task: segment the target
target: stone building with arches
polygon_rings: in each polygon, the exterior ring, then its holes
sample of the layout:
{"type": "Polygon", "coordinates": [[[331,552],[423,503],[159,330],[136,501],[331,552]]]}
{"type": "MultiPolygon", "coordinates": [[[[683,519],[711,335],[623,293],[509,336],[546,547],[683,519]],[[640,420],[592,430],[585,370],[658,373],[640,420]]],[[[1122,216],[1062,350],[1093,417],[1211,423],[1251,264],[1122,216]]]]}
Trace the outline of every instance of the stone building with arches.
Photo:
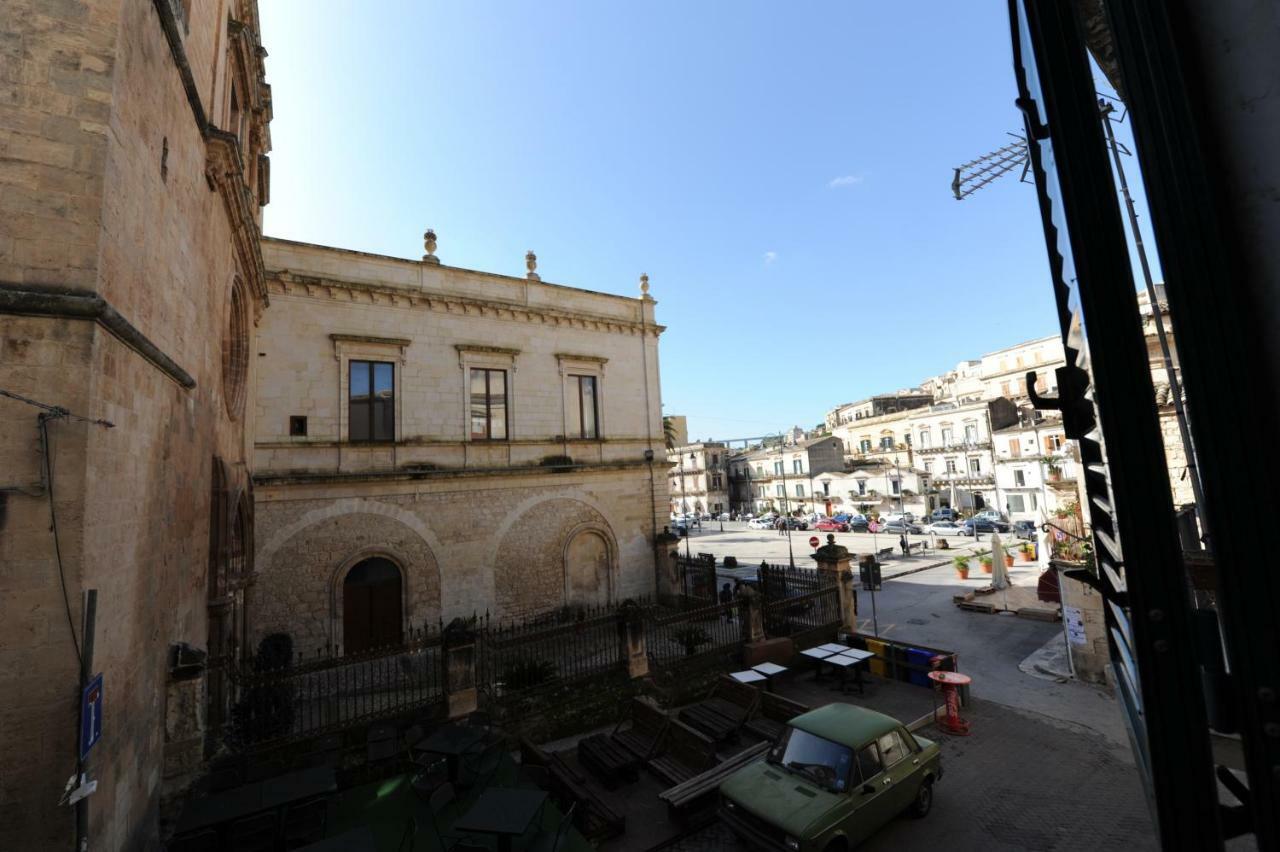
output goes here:
{"type": "Polygon", "coordinates": [[[397,642],[406,632],[475,613],[503,619],[527,618],[564,606],[606,604],[655,589],[654,539],[667,517],[667,479],[662,437],[655,303],[643,278],[638,299],[543,283],[531,252],[521,278],[442,265],[429,232],[423,260],[409,260],[274,239],[263,240],[272,303],[256,347],[255,531],[254,576],[246,602],[249,642],[281,631],[304,653],[354,652],[397,642]]]}

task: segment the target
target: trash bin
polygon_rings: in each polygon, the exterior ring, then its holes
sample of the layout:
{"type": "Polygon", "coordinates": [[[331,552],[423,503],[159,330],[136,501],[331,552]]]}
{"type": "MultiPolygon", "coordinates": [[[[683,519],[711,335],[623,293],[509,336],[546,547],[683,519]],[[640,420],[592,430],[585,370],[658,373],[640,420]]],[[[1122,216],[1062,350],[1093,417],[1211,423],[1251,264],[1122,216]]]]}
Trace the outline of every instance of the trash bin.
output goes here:
{"type": "Polygon", "coordinates": [[[907,648],[906,655],[908,665],[915,668],[908,668],[906,679],[909,683],[920,686],[930,687],[928,675],[931,665],[931,659],[934,655],[930,652],[915,648],[907,648]]]}
{"type": "Polygon", "coordinates": [[[867,662],[871,673],[881,677],[885,677],[887,672],[886,657],[886,643],[882,640],[871,638],[865,638],[867,650],[877,655],[867,662]]]}

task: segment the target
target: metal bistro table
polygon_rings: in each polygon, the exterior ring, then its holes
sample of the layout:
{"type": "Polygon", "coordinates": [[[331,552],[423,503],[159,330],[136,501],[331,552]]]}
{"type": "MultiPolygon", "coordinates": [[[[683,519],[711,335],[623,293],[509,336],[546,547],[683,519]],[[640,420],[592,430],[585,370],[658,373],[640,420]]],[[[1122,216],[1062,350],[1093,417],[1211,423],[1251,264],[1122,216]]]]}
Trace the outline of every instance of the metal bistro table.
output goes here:
{"type": "Polygon", "coordinates": [[[358,826],[337,836],[323,839],[317,842],[295,849],[294,852],[377,852],[376,839],[371,829],[367,826],[358,826]]]}
{"type": "Polygon", "coordinates": [[[846,672],[851,668],[854,673],[854,684],[858,689],[860,695],[864,693],[864,682],[862,676],[862,668],[866,661],[875,656],[872,652],[855,649],[851,649],[840,654],[834,655],[822,661],[839,669],[840,673],[839,687],[843,693],[846,689],[846,672]]]}
{"type": "Polygon", "coordinates": [[[767,679],[764,688],[768,691],[772,691],[774,680],[789,670],[787,667],[770,662],[765,662],[752,667],[752,671],[762,675],[767,679]]]}
{"type": "Polygon", "coordinates": [[[499,852],[509,852],[512,848],[512,838],[523,835],[528,830],[546,802],[548,795],[545,791],[521,788],[488,788],[482,792],[469,810],[454,823],[453,830],[495,835],[497,839],[499,852]]]}
{"type": "Polygon", "coordinates": [[[185,808],[176,830],[177,835],[233,821],[237,819],[334,792],[338,788],[333,767],[316,767],[293,772],[252,783],[193,801],[185,808]]]}
{"type": "Polygon", "coordinates": [[[460,758],[478,745],[486,736],[486,731],[478,727],[458,725],[444,725],[414,746],[414,751],[442,755],[446,758],[449,781],[456,782],[459,776],[460,758]]]}

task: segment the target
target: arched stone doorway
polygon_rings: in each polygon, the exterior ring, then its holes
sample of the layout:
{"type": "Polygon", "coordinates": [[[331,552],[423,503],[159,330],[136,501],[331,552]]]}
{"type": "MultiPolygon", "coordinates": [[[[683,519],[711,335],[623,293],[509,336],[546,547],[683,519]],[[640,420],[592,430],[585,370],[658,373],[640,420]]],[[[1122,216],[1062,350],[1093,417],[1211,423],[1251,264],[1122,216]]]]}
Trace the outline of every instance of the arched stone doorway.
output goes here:
{"type": "Polygon", "coordinates": [[[606,603],[610,600],[611,558],[609,542],[600,531],[583,530],[572,536],[565,549],[565,603],[571,605],[597,605],[606,603]]]}
{"type": "Polygon", "coordinates": [[[401,644],[403,637],[403,580],[399,567],[391,560],[381,557],[372,557],[357,563],[347,574],[343,582],[343,630],[344,654],[355,654],[374,649],[401,644]]]}

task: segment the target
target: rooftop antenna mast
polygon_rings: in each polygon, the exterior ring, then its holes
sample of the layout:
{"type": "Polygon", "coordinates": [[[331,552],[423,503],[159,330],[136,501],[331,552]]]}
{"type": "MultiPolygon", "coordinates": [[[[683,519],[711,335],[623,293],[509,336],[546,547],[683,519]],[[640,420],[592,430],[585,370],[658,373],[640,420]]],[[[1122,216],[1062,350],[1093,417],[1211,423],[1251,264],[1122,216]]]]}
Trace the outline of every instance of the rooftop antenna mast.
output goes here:
{"type": "Polygon", "coordinates": [[[1008,133],[1015,141],[955,168],[951,189],[956,200],[962,200],[973,193],[1012,171],[1021,167],[1020,182],[1027,182],[1029,160],[1025,137],[1020,134],[1008,133]]]}

